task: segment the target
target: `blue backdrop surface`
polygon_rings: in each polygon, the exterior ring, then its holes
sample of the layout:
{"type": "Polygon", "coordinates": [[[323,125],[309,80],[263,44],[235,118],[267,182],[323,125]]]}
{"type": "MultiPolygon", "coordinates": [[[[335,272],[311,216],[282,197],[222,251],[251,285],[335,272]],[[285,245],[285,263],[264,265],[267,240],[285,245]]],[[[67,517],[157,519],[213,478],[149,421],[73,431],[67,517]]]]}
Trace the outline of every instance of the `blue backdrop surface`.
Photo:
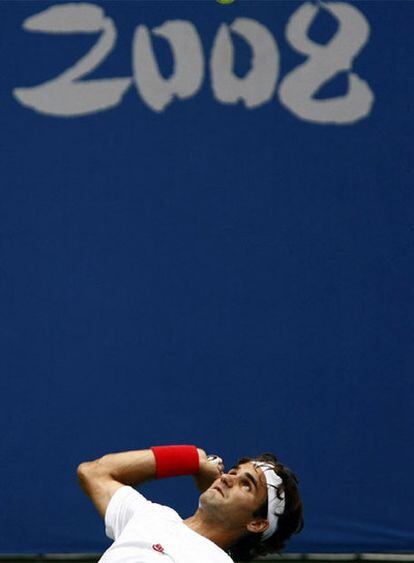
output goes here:
{"type": "MultiPolygon", "coordinates": [[[[400,1],[331,2],[325,3],[238,1],[226,6],[213,1],[115,2],[1,2],[0,138],[1,180],[0,230],[1,346],[0,420],[2,431],[0,553],[99,552],[108,545],[101,522],[76,484],[77,463],[112,452],[166,443],[194,443],[212,453],[220,453],[229,466],[240,456],[272,450],[299,475],[305,510],[305,529],[289,546],[290,552],[414,551],[413,517],[413,272],[413,32],[414,3],[400,1]]],[[[198,501],[189,477],[145,485],[148,496],[189,516],[198,501]]]]}

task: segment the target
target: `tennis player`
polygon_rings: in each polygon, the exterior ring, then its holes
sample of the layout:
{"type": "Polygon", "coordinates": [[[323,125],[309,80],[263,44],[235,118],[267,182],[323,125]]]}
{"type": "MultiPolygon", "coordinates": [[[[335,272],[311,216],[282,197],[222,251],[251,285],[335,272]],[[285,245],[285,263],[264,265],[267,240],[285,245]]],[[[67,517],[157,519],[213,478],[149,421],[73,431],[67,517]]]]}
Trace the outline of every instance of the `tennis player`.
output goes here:
{"type": "Polygon", "coordinates": [[[303,510],[295,475],[271,454],[263,454],[255,458],[243,458],[230,471],[225,472],[221,458],[206,455],[205,451],[194,446],[157,446],[150,449],[110,454],[91,462],[85,462],[78,466],[78,477],[82,488],[91,499],[105,523],[106,534],[113,542],[99,561],[103,563],[140,563],[170,561],[177,563],[231,563],[233,558],[244,562],[258,555],[281,551],[287,540],[303,528],[303,510]],[[154,478],[174,477],[179,475],[193,475],[196,484],[201,493],[198,508],[192,516],[183,521],[173,508],[150,502],[132,487],[154,478]]]}

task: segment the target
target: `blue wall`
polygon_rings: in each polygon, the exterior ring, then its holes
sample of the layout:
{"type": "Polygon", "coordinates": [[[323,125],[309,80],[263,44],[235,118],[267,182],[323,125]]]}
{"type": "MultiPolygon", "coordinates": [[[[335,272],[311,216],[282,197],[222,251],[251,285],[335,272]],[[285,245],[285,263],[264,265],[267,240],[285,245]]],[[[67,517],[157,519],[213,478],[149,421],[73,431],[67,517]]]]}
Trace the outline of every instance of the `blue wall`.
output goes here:
{"type": "MultiPolygon", "coordinates": [[[[212,0],[179,2],[105,2],[67,8],[63,2],[2,2],[0,118],[1,158],[0,252],[1,322],[1,375],[0,552],[96,552],[108,546],[100,520],[76,484],[77,463],[106,453],[166,443],[194,443],[232,463],[240,456],[272,450],[300,476],[306,523],[303,533],[290,543],[290,551],[414,551],[413,500],[413,202],[413,3],[381,1],[316,4],[251,1],[222,5],[212,0]],[[174,39],[159,36],[158,26],[181,19],[178,27],[163,27],[174,39]],[[92,52],[82,68],[73,66],[98,43],[102,53],[92,52]],[[62,80],[49,83],[66,70],[62,80]]],[[[144,486],[147,495],[188,515],[197,503],[190,477],[144,486]]]]}

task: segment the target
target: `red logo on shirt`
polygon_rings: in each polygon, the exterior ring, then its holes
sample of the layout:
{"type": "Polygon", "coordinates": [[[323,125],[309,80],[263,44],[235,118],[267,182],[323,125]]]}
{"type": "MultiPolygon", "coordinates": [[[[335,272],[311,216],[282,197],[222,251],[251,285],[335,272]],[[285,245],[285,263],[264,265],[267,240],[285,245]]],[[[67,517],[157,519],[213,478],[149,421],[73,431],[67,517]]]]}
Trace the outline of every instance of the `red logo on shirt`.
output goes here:
{"type": "Polygon", "coordinates": [[[164,549],[162,545],[160,544],[155,544],[152,546],[155,551],[162,553],[164,552],[164,549]]]}

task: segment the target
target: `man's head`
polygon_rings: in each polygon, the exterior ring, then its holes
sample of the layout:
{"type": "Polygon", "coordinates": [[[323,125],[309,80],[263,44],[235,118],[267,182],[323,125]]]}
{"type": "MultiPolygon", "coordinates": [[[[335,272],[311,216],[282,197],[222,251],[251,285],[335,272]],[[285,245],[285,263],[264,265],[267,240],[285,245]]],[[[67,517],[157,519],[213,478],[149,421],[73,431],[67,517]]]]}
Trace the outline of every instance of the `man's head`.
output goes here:
{"type": "Polygon", "coordinates": [[[200,497],[200,505],[214,520],[235,533],[237,539],[230,548],[231,554],[237,560],[248,560],[255,556],[281,550],[284,546],[285,542],[291,535],[300,531],[303,526],[303,510],[297,487],[298,480],[292,472],[280,463],[273,454],[263,454],[255,458],[243,458],[229,471],[216,480],[200,497]],[[274,532],[268,537],[267,531],[270,524],[274,532]],[[274,515],[268,513],[268,499],[271,499],[270,508],[274,515]],[[255,462],[265,462],[273,467],[263,466],[255,462]],[[271,478],[268,473],[274,466],[274,474],[271,478]],[[271,483],[278,483],[277,488],[271,483]]]}
{"type": "Polygon", "coordinates": [[[255,466],[254,462],[249,461],[239,464],[217,479],[200,497],[200,505],[216,522],[220,522],[232,529],[238,530],[242,536],[247,532],[262,532],[269,526],[266,517],[254,517],[253,514],[257,512],[267,500],[267,488],[266,481],[263,471],[255,466]]]}

